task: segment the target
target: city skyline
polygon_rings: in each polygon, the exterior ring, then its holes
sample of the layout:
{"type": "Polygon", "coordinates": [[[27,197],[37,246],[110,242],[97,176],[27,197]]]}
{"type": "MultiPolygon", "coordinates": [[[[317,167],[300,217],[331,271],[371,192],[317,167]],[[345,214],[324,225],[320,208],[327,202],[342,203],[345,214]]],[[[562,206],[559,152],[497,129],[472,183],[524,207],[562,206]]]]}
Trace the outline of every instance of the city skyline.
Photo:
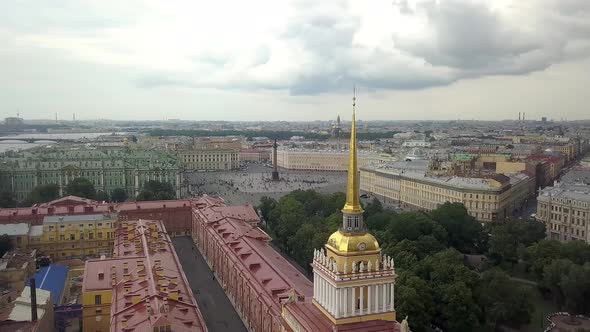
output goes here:
{"type": "Polygon", "coordinates": [[[244,3],[229,1],[215,2],[181,1],[172,6],[155,2],[63,1],[58,4],[41,4],[30,1],[0,4],[0,40],[5,46],[0,52],[0,84],[1,116],[13,116],[18,112],[28,119],[53,118],[56,111],[64,119],[70,119],[73,112],[79,120],[106,118],[117,120],[176,118],[190,120],[329,120],[348,109],[347,97],[354,83],[358,88],[360,120],[470,119],[493,120],[514,119],[518,112],[527,113],[527,119],[553,118],[584,119],[588,114],[584,99],[590,64],[590,3],[583,0],[503,1],[466,1],[404,0],[371,2],[370,7],[361,1],[339,1],[318,4],[312,1],[259,1],[244,3]]]}

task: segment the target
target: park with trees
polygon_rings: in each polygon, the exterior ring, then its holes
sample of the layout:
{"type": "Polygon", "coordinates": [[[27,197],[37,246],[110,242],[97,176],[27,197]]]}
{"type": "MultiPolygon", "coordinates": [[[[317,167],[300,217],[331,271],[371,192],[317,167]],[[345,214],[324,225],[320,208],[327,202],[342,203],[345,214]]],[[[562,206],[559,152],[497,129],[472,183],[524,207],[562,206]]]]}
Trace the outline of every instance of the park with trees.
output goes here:
{"type": "MultiPolygon", "coordinates": [[[[434,325],[446,331],[495,331],[502,326],[525,331],[539,331],[546,323],[547,310],[562,310],[575,314],[590,312],[590,262],[590,246],[581,242],[562,243],[545,239],[545,226],[537,221],[517,219],[483,225],[468,214],[466,208],[461,203],[446,203],[433,211],[397,212],[385,209],[376,198],[364,205],[365,226],[378,240],[383,253],[394,258],[398,276],[395,292],[397,317],[409,316],[413,332],[430,331],[434,325]]],[[[345,201],[344,193],[321,194],[312,190],[305,191],[297,190],[277,200],[263,197],[258,208],[263,220],[263,227],[273,238],[272,244],[289,257],[309,273],[314,249],[323,247],[331,233],[337,230],[341,223],[341,209],[345,201]]]]}

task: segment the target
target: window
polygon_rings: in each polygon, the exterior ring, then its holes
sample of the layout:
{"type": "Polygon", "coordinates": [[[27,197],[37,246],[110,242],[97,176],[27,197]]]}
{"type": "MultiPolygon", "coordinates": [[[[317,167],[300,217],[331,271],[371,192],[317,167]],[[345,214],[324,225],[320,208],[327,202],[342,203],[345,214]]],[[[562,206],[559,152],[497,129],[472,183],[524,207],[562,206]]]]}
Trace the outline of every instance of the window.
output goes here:
{"type": "Polygon", "coordinates": [[[61,234],[63,235],[60,235],[60,240],[65,240],[65,235],[61,234]]]}

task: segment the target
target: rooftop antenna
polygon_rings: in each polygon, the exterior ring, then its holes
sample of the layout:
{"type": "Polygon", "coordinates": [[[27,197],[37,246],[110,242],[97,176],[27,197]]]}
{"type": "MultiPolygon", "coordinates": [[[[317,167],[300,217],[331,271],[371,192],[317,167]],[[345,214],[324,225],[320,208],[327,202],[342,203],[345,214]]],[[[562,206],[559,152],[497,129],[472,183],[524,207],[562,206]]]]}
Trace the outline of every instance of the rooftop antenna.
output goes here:
{"type": "Polygon", "coordinates": [[[55,121],[57,125],[58,122],[58,116],[56,111],[55,116],[55,121]]]}

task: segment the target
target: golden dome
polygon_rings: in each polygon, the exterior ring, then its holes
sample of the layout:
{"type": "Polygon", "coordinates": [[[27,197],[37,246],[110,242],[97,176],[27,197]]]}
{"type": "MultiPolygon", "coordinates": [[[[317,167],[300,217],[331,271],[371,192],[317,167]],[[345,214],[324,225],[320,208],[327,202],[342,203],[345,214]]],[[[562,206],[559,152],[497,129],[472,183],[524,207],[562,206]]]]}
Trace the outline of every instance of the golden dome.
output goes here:
{"type": "Polygon", "coordinates": [[[350,234],[344,233],[339,230],[333,233],[329,238],[326,245],[336,252],[345,253],[371,253],[380,249],[379,245],[375,237],[369,233],[359,234],[350,234]]]}

